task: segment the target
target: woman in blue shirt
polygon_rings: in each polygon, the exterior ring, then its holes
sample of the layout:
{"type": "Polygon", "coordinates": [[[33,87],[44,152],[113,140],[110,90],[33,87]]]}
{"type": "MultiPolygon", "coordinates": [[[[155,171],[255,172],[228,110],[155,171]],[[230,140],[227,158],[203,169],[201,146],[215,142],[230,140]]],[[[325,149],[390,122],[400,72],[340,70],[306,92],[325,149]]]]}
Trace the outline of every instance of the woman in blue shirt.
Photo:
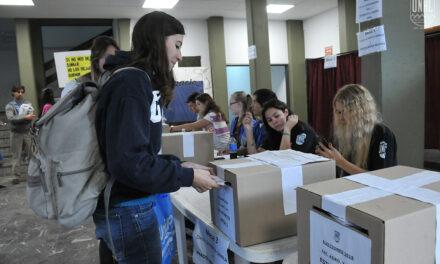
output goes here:
{"type": "Polygon", "coordinates": [[[264,134],[262,130],[263,128],[253,117],[251,112],[252,102],[252,97],[241,90],[232,94],[230,98],[230,108],[233,113],[236,117],[231,121],[230,130],[230,135],[236,139],[237,143],[238,151],[238,155],[248,155],[248,145],[252,148],[258,148],[262,143],[264,134]]]}

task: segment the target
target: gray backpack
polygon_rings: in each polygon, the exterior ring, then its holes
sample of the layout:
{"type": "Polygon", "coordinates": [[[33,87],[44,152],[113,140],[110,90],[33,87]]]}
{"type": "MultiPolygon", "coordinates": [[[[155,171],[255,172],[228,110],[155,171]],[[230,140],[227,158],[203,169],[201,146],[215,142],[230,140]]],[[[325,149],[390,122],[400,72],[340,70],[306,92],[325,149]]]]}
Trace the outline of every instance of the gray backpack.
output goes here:
{"type": "Polygon", "coordinates": [[[101,158],[95,128],[95,120],[96,100],[98,93],[98,86],[92,82],[87,82],[79,85],[57,103],[40,119],[36,121],[32,136],[33,142],[33,153],[28,168],[27,191],[27,199],[31,209],[39,216],[48,219],[55,219],[61,224],[68,227],[73,227],[79,225],[95,211],[99,195],[106,185],[107,180],[103,162],[101,158]]]}

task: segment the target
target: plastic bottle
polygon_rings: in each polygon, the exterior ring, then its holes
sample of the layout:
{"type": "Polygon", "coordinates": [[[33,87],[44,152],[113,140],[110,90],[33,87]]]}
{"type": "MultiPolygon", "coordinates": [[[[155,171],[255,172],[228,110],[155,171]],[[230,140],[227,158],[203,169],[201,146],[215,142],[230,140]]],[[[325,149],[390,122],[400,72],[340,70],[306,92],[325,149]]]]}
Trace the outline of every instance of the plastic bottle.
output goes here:
{"type": "Polygon", "coordinates": [[[230,138],[229,147],[229,151],[230,159],[237,159],[237,142],[235,138],[231,136],[230,138]]]}

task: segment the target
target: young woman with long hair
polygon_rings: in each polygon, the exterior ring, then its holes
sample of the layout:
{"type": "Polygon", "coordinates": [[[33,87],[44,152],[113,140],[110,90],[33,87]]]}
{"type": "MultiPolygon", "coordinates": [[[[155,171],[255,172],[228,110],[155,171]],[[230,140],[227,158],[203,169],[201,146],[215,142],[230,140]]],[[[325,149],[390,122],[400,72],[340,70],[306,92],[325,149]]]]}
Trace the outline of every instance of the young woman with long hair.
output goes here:
{"type": "Polygon", "coordinates": [[[331,144],[327,147],[321,142],[316,150],[316,153],[335,160],[337,166],[342,169],[343,176],[349,174],[354,174],[388,167],[397,165],[396,150],[397,152],[397,145],[395,137],[392,131],[382,123],[374,98],[366,88],[357,84],[349,84],[338,90],[333,100],[333,142],[335,146],[331,144]]]}
{"type": "Polygon", "coordinates": [[[109,80],[100,91],[96,112],[96,128],[101,152],[109,178],[116,179],[110,193],[109,216],[109,227],[107,225],[102,195],[93,217],[96,227],[96,235],[113,253],[113,257],[120,263],[161,263],[161,241],[158,224],[153,208],[154,204],[149,197],[154,194],[178,191],[179,187],[192,186],[199,191],[205,191],[218,187],[207,167],[189,163],[183,163],[175,156],[158,154],[161,148],[162,124],[162,107],[170,102],[175,83],[172,72],[173,65],[182,59],[181,48],[185,32],[182,24],[175,18],[165,13],[156,11],[145,15],[139,19],[134,28],[132,36],[132,53],[130,59],[119,66],[119,71],[115,70],[109,80]]]}
{"type": "Polygon", "coordinates": [[[228,125],[227,127],[225,116],[218,105],[215,102],[209,94],[204,93],[196,96],[196,103],[197,109],[199,113],[202,118],[195,122],[170,127],[170,132],[178,132],[183,130],[187,131],[200,130],[205,129],[209,131],[213,132],[213,139],[214,149],[222,152],[228,148],[229,138],[230,140],[228,125]]]}

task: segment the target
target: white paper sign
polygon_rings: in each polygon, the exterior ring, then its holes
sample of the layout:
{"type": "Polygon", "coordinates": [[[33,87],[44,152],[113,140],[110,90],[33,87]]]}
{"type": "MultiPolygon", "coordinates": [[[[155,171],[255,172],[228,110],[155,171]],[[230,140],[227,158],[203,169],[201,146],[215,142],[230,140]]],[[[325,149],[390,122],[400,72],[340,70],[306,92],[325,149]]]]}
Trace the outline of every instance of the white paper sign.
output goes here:
{"type": "Polygon", "coordinates": [[[329,55],[324,57],[324,69],[335,68],[337,67],[337,55],[329,55]]]}
{"type": "Polygon", "coordinates": [[[382,16],[382,0],[357,0],[356,7],[356,23],[360,23],[374,19],[381,18],[382,16]]]}
{"type": "Polygon", "coordinates": [[[195,156],[194,151],[194,134],[192,133],[183,133],[183,138],[182,136],[183,144],[183,154],[184,158],[191,158],[195,156]]]}
{"type": "Polygon", "coordinates": [[[248,47],[248,56],[249,60],[255,59],[257,58],[257,54],[256,47],[255,45],[252,45],[248,47]]]}
{"type": "Polygon", "coordinates": [[[281,168],[282,176],[283,201],[285,215],[293,214],[297,212],[296,191],[296,187],[304,185],[303,184],[302,166],[297,166],[295,167],[291,167],[281,168]]]}
{"type": "Polygon", "coordinates": [[[359,56],[363,56],[371,53],[384,51],[388,49],[387,48],[384,29],[384,25],[374,27],[361,32],[357,33],[358,42],[359,56]]]}
{"type": "Polygon", "coordinates": [[[350,228],[342,225],[323,216],[313,211],[310,211],[310,256],[311,264],[320,264],[324,263],[331,264],[371,264],[371,240],[367,237],[358,232],[357,232],[350,228]]]}
{"type": "Polygon", "coordinates": [[[226,185],[222,187],[214,190],[213,189],[214,200],[216,201],[213,206],[215,211],[214,216],[216,217],[213,220],[217,227],[224,233],[233,241],[236,242],[235,229],[235,215],[234,208],[233,191],[232,187],[226,185]]]}
{"type": "Polygon", "coordinates": [[[86,74],[90,72],[91,62],[90,63],[91,50],[83,50],[79,51],[58,52],[54,53],[54,58],[57,76],[58,82],[59,87],[63,87],[70,81],[86,74]]]}
{"type": "Polygon", "coordinates": [[[213,229],[207,226],[198,220],[197,220],[193,234],[193,241],[194,245],[193,252],[193,262],[197,264],[223,264],[228,263],[228,257],[227,250],[229,246],[229,242],[225,239],[213,229]]]}

